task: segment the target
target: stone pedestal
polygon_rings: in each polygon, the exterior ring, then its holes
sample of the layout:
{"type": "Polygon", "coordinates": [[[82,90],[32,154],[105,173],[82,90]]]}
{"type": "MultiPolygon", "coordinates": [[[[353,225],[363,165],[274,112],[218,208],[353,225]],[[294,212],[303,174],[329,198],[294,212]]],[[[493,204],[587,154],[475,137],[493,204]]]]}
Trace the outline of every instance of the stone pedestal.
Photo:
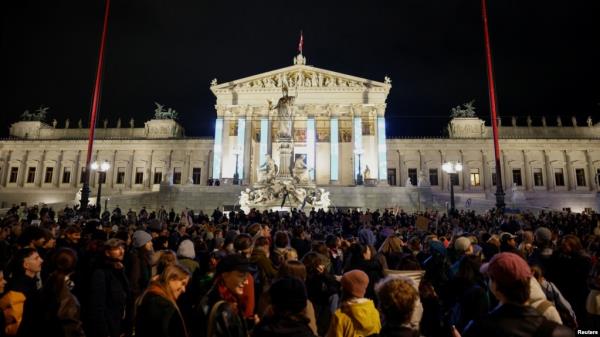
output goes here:
{"type": "Polygon", "coordinates": [[[278,176],[284,178],[291,177],[290,169],[291,161],[292,149],[293,151],[292,143],[290,139],[279,139],[279,153],[280,159],[279,168],[279,172],[278,176]]]}

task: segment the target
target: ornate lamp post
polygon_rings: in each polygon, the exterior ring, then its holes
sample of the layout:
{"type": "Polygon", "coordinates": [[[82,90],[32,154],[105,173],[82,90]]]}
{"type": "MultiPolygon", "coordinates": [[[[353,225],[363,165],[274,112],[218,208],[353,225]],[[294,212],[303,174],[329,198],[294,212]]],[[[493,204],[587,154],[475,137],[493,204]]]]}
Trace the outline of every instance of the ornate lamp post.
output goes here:
{"type": "Polygon", "coordinates": [[[241,153],[241,149],[237,146],[236,146],[233,151],[234,154],[236,159],[235,166],[235,172],[233,178],[233,184],[235,185],[239,185],[240,183],[238,167],[238,162],[239,156],[241,153]]]}
{"type": "Polygon", "coordinates": [[[447,173],[448,173],[450,185],[451,202],[450,213],[455,213],[456,209],[455,208],[455,203],[454,190],[453,188],[454,184],[452,180],[452,174],[455,174],[462,171],[463,168],[461,163],[455,162],[447,162],[442,165],[442,167],[443,171],[447,173]]]}
{"type": "Polygon", "coordinates": [[[358,164],[359,168],[358,172],[356,176],[356,184],[359,185],[363,185],[362,165],[361,164],[361,157],[364,152],[364,150],[362,149],[357,149],[353,152],[358,156],[358,164]]]}
{"type": "Polygon", "coordinates": [[[99,216],[101,216],[101,207],[102,209],[101,200],[101,187],[103,182],[101,178],[103,173],[105,178],[106,177],[106,173],[110,168],[110,163],[106,160],[100,164],[99,165],[97,161],[93,162],[90,166],[91,170],[96,171],[100,173],[98,181],[98,190],[96,204],[98,211],[99,216]]]}

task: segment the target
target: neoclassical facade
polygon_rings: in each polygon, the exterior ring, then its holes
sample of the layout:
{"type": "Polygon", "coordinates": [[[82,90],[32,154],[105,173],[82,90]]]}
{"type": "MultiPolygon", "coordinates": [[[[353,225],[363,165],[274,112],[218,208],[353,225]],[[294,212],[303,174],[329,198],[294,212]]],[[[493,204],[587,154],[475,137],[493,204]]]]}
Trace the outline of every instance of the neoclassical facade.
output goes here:
{"type": "MultiPolygon", "coordinates": [[[[111,128],[106,121],[97,130],[92,160],[111,163],[105,176],[94,173],[90,182],[93,192],[102,178],[103,195],[134,207],[142,200],[148,207],[160,205],[206,208],[227,204],[234,205],[241,190],[256,183],[258,171],[268,156],[278,158],[277,132],[282,125],[275,106],[285,90],[294,98],[292,117],[293,156],[290,165],[299,158],[305,162],[311,182],[332,190],[331,198],[337,207],[421,207],[422,194],[428,196],[427,206],[441,206],[448,200],[449,183],[453,181],[459,203],[467,200],[484,208],[493,205],[496,177],[491,128],[475,116],[451,118],[448,127],[448,137],[386,139],[386,99],[392,87],[390,78],[377,81],[339,73],[307,65],[304,56],[298,55],[291,66],[244,78],[220,83],[215,78],[210,87],[216,98],[215,136],[207,139],[185,137],[183,128],[174,119],[152,119],[137,128],[131,120],[126,127],[119,121],[111,128]],[[449,161],[463,163],[463,171],[451,176],[442,171],[442,164],[449,161]],[[210,179],[219,180],[221,187],[207,186],[210,179]],[[231,186],[236,172],[242,186],[231,186]],[[358,187],[359,172],[365,182],[358,187]],[[418,193],[418,205],[410,193],[418,193]]],[[[591,118],[582,123],[573,118],[567,123],[542,120],[538,127],[528,118],[522,126],[514,117],[511,124],[499,126],[502,178],[508,205],[556,208],[569,207],[578,211],[588,208],[599,210],[598,200],[600,168],[600,123],[594,124],[591,118]]],[[[11,125],[10,138],[0,140],[0,208],[20,201],[54,203],[74,201],[79,190],[86,157],[88,129],[54,122],[50,125],[40,121],[20,121],[11,125]]]]}

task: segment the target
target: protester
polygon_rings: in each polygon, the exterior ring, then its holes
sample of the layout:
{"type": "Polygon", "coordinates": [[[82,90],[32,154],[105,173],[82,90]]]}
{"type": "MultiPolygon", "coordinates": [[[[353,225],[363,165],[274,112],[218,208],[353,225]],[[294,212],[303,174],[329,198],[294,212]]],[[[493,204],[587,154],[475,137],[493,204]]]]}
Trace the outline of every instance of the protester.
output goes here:
{"type": "Polygon", "coordinates": [[[154,280],[137,301],[135,315],[135,337],[168,337],[175,336],[188,337],[188,332],[182,314],[176,302],[178,298],[185,290],[190,278],[190,272],[184,267],[178,264],[174,264],[166,267],[164,271],[154,280]]]}
{"type": "Polygon", "coordinates": [[[336,310],[331,322],[327,337],[334,337],[372,336],[379,333],[381,329],[381,322],[379,314],[372,300],[364,298],[369,284],[369,278],[366,273],[360,270],[352,270],[345,273],[341,278],[342,292],[342,300],[340,308],[336,310]]]}
{"type": "Polygon", "coordinates": [[[419,337],[418,324],[421,317],[414,318],[416,304],[419,300],[419,296],[417,291],[410,281],[403,278],[393,277],[387,277],[376,286],[376,290],[379,301],[379,308],[382,314],[383,325],[379,334],[380,337],[419,337]],[[416,322],[416,329],[414,324],[416,322]]]}

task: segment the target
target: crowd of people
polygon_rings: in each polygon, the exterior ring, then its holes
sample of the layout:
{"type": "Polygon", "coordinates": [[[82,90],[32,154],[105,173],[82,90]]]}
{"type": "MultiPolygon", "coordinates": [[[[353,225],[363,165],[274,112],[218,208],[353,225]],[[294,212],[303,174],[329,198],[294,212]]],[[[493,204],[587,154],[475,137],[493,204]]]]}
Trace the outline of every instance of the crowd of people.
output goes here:
{"type": "Polygon", "coordinates": [[[313,210],[306,212],[241,211],[204,213],[187,209],[177,212],[172,209],[125,211],[118,208],[98,214],[92,206],[84,210],[68,207],[57,211],[44,205],[30,207],[14,206],[0,219],[0,336],[23,336],[176,337],[316,336],[339,337],[364,336],[563,336],[600,331],[600,224],[598,215],[557,212],[509,214],[462,212],[449,214],[430,211],[409,214],[401,210],[313,210]]]}

